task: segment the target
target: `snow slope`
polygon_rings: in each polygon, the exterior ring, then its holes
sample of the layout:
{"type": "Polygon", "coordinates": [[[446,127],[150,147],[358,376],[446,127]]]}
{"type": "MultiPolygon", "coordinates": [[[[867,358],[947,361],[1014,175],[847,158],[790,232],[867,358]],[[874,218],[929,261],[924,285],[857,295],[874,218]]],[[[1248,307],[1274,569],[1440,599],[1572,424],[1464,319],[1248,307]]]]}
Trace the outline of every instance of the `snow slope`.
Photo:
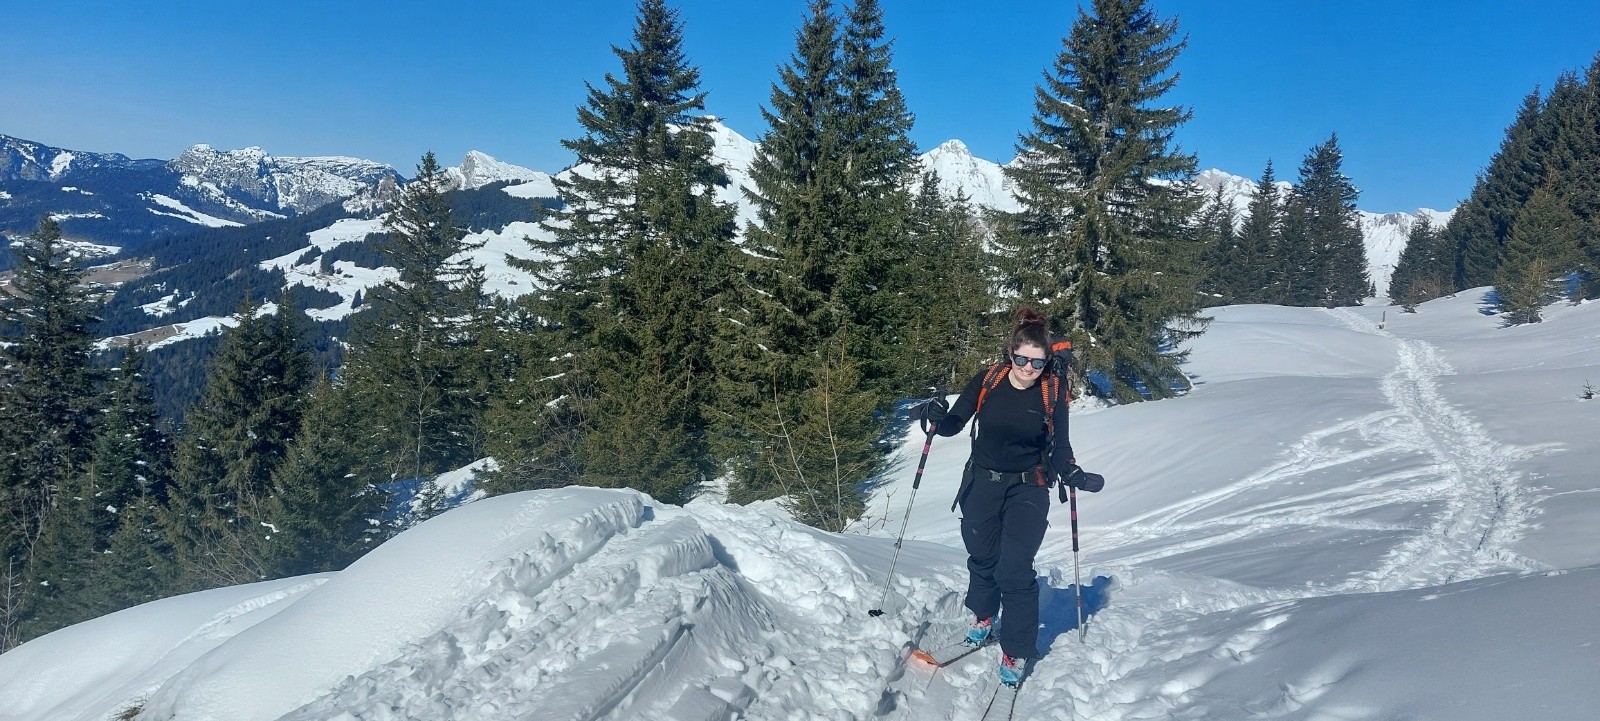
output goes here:
{"type": "MultiPolygon", "coordinates": [[[[1081,568],[1090,620],[1078,641],[1072,545],[1065,508],[1057,508],[1037,564],[1041,586],[1041,655],[1019,697],[1020,719],[1590,719],[1600,716],[1600,631],[1593,602],[1600,594],[1598,401],[1578,398],[1586,380],[1600,379],[1600,303],[1549,308],[1546,323],[1509,329],[1481,311],[1483,290],[1422,304],[1419,314],[1249,306],[1222,307],[1185,366],[1199,385],[1185,398],[1121,407],[1075,409],[1072,432],[1079,461],[1110,479],[1103,494],[1080,494],[1081,568]]],[[[904,660],[911,644],[941,642],[960,632],[965,565],[950,504],[969,445],[965,434],[935,440],[892,580],[887,571],[923,437],[910,430],[892,473],[874,491],[867,516],[850,534],[828,534],[793,523],[774,504],[666,506],[631,491],[574,488],[481,499],[408,530],[342,572],[170,598],[55,632],[0,657],[0,719],[105,719],[137,707],[139,719],[870,719],[977,718],[993,687],[993,651],[935,675],[904,660]]]]}

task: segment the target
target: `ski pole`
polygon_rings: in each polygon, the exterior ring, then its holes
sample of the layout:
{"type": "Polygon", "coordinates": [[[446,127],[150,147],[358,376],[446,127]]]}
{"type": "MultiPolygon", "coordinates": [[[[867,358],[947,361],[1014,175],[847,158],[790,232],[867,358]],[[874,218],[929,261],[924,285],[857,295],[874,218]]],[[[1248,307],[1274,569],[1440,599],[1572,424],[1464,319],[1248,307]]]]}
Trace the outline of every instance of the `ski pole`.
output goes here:
{"type": "Polygon", "coordinates": [[[1081,643],[1086,639],[1086,630],[1084,624],[1084,610],[1081,577],[1079,562],[1079,541],[1078,516],[1076,498],[1076,487],[1069,487],[1069,501],[1075,582],[1074,587],[1076,599],[1077,623],[1081,643]]]}
{"type": "Polygon", "coordinates": [[[936,424],[929,424],[925,418],[920,422],[926,434],[925,441],[913,482],[912,491],[897,539],[894,545],[895,550],[882,596],[878,608],[869,609],[869,616],[875,617],[883,615],[882,607],[887,598],[892,582],[894,571],[902,546],[907,526],[915,498],[916,492],[919,487],[936,429],[936,424]]]}

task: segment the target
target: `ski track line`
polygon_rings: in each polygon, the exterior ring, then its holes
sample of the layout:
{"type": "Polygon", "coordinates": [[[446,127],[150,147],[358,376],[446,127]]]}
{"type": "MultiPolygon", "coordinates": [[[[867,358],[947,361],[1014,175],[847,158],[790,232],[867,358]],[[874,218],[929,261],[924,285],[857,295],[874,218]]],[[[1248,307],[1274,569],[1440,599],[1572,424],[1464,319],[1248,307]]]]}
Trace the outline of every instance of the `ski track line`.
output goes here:
{"type": "Polygon", "coordinates": [[[1473,417],[1451,405],[1439,391],[1437,379],[1455,372],[1431,344],[1419,340],[1399,338],[1346,309],[1331,309],[1330,316],[1350,329],[1396,340],[1400,363],[1380,384],[1385,397],[1413,426],[1406,439],[1428,454],[1439,464],[1451,482],[1445,486],[1446,509],[1424,533],[1418,534],[1391,551],[1384,564],[1350,589],[1396,590],[1477,578],[1499,571],[1535,571],[1544,566],[1513,552],[1511,546],[1520,539],[1533,510],[1516,465],[1531,454],[1495,441],[1473,417]]]}
{"type": "MultiPolygon", "coordinates": [[[[1455,372],[1430,343],[1395,336],[1348,310],[1334,309],[1328,315],[1348,329],[1396,343],[1396,366],[1378,382],[1388,408],[1305,434],[1277,463],[1216,491],[1155,510],[1103,531],[1101,547],[1111,549],[1170,538],[1177,533],[1201,533],[1201,537],[1115,558],[1114,565],[1147,589],[1118,591],[1124,598],[1096,614],[1091,644],[1058,643],[1030,677],[1017,704],[1039,718],[1080,718],[1101,721],[1181,717],[1197,703],[1241,718],[1278,717],[1304,706],[1349,671],[1323,669],[1284,685],[1282,696],[1256,707],[1227,710],[1194,693],[1222,671],[1219,663],[1243,660],[1289,617],[1283,610],[1294,600],[1316,596],[1419,588],[1509,571],[1534,571],[1543,566],[1511,550],[1534,513],[1516,465],[1531,453],[1494,440],[1472,416],[1450,404],[1440,393],[1437,379],[1455,372]],[[1142,580],[1164,572],[1138,569],[1139,564],[1293,527],[1311,527],[1412,532],[1372,568],[1343,582],[1273,589],[1191,582],[1177,575],[1178,592],[1142,580]],[[1206,511],[1304,475],[1336,468],[1353,473],[1352,482],[1225,508],[1214,517],[1198,517],[1206,511]],[[1191,627],[1201,618],[1221,612],[1244,612],[1256,621],[1216,647],[1194,636],[1191,627]],[[1427,506],[1430,517],[1422,525],[1365,521],[1347,517],[1394,504],[1427,506]],[[1358,475],[1363,460],[1396,462],[1398,468],[1358,475]],[[1353,437],[1363,442],[1354,451],[1340,446],[1353,437]]],[[[1051,556],[1063,557],[1058,538],[1051,556]]]]}

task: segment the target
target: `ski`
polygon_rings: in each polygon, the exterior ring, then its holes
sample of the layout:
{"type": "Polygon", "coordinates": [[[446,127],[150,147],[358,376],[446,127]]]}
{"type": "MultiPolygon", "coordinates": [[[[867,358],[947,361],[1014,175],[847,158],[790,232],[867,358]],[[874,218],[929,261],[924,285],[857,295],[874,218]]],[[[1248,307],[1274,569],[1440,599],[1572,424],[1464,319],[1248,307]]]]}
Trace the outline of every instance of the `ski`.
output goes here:
{"type": "Polygon", "coordinates": [[[981,721],[1010,721],[1013,716],[1016,698],[1020,685],[1014,686],[998,682],[993,695],[981,721]]]}
{"type": "Polygon", "coordinates": [[[991,634],[981,645],[970,645],[964,641],[960,641],[930,650],[916,649],[912,651],[911,657],[937,668],[948,666],[996,642],[995,635],[991,634]]]}

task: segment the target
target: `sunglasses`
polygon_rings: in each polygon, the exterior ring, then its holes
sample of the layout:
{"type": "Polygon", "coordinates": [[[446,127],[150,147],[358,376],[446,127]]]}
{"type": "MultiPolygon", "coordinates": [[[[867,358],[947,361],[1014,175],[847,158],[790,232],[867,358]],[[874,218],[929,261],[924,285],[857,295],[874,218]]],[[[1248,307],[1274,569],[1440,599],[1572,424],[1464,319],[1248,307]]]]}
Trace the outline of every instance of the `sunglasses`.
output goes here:
{"type": "Polygon", "coordinates": [[[1013,362],[1017,367],[1030,366],[1035,369],[1040,370],[1044,369],[1048,362],[1046,358],[1031,358],[1014,353],[1012,353],[1013,362]]]}

